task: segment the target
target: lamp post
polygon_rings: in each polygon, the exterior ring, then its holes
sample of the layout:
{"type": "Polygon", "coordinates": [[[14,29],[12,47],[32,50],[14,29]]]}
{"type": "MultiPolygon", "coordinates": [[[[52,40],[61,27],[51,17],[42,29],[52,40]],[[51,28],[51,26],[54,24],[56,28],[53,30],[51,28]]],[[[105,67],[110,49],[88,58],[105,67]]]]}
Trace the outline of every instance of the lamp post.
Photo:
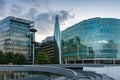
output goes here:
{"type": "Polygon", "coordinates": [[[31,43],[32,41],[32,50],[33,48],[32,53],[33,51],[32,58],[32,63],[34,66],[35,54],[35,32],[37,32],[37,30],[33,28],[32,29],[31,27],[30,32],[32,32],[33,38],[31,36],[32,40],[31,43]]]}

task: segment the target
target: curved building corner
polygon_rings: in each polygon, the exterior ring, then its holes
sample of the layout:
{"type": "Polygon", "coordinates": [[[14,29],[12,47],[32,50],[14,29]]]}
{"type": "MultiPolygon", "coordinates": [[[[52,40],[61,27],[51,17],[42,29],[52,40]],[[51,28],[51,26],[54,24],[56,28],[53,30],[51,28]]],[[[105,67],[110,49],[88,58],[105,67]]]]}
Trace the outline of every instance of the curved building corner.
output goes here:
{"type": "Polygon", "coordinates": [[[88,63],[97,64],[119,64],[120,62],[120,28],[120,19],[110,18],[101,18],[97,17],[99,18],[94,18],[86,20],[85,20],[74,25],[68,28],[61,32],[62,40],[61,45],[62,43],[62,59],[63,63],[67,64],[74,63],[80,63],[84,64],[88,63]]]}

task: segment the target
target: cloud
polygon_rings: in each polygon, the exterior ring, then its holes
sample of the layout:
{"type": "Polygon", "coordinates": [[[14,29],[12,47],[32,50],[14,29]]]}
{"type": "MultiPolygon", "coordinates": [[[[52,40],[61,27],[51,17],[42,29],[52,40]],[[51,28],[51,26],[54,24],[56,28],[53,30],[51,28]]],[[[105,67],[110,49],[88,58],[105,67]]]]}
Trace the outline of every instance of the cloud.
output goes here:
{"type": "Polygon", "coordinates": [[[73,14],[71,14],[71,11],[62,10],[56,11],[52,11],[55,9],[51,8],[49,0],[14,0],[16,1],[10,0],[0,0],[0,18],[4,18],[10,15],[11,16],[15,16],[21,18],[23,18],[29,20],[33,20],[34,17],[34,20],[35,24],[34,22],[35,27],[38,31],[37,30],[37,35],[44,36],[45,36],[45,37],[53,34],[55,19],[56,14],[60,15],[59,16],[60,25],[61,24],[62,24],[68,20],[72,18],[73,18],[73,14]]]}
{"type": "Polygon", "coordinates": [[[33,8],[30,8],[27,13],[26,13],[22,16],[30,20],[33,20],[37,13],[38,13],[37,9],[33,8]]]}
{"type": "Polygon", "coordinates": [[[5,14],[6,10],[5,11],[6,4],[5,0],[0,0],[0,15],[3,16],[5,14]]]}
{"type": "Polygon", "coordinates": [[[10,13],[13,15],[20,15],[22,12],[22,8],[20,6],[13,4],[11,7],[10,13]]]}
{"type": "Polygon", "coordinates": [[[40,22],[41,23],[46,24],[51,23],[49,24],[53,23],[53,16],[52,18],[53,15],[52,14],[48,12],[49,13],[42,13],[36,16],[36,20],[40,22]]]}
{"type": "Polygon", "coordinates": [[[35,22],[36,26],[35,24],[36,28],[40,31],[37,33],[43,34],[41,35],[45,35],[50,34],[53,28],[53,22],[54,22],[52,17],[53,15],[52,14],[48,12],[49,13],[42,13],[36,16],[35,22]]]}
{"type": "Polygon", "coordinates": [[[72,13],[71,15],[69,11],[62,10],[58,12],[59,17],[61,22],[63,22],[71,18],[74,18],[74,15],[72,13]]]}
{"type": "Polygon", "coordinates": [[[61,24],[68,20],[72,18],[74,18],[73,14],[70,13],[70,11],[62,10],[54,12],[52,11],[46,12],[38,14],[35,18],[35,28],[38,29],[38,33],[42,35],[52,34],[54,29],[52,28],[54,28],[55,18],[56,14],[60,15],[59,16],[60,24],[61,24]]]}
{"type": "Polygon", "coordinates": [[[6,2],[4,0],[0,0],[0,8],[2,8],[2,10],[5,6],[6,2]]]}
{"type": "Polygon", "coordinates": [[[48,5],[49,1],[50,0],[20,0],[21,2],[31,5],[38,7],[45,4],[48,5]]]}

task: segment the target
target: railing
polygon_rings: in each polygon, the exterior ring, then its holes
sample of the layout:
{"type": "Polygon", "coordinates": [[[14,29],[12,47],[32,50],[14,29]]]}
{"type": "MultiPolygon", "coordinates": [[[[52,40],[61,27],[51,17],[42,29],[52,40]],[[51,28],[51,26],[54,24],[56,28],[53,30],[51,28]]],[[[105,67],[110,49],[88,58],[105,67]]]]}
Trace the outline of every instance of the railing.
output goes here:
{"type": "Polygon", "coordinates": [[[58,67],[49,66],[35,65],[0,65],[0,71],[33,71],[42,72],[46,72],[58,74],[62,75],[69,78],[73,78],[74,76],[74,79],[77,75],[77,73],[69,69],[62,68],[58,67]]]}

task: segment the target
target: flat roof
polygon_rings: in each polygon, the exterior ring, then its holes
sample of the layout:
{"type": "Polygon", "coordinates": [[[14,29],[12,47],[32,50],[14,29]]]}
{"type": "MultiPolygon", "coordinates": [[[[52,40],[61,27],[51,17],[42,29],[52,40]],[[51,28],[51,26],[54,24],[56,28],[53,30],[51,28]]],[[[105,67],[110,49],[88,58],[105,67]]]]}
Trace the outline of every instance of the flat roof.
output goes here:
{"type": "Polygon", "coordinates": [[[35,22],[32,21],[23,19],[11,16],[7,17],[11,19],[10,20],[16,21],[28,24],[31,24],[35,22]]]}

